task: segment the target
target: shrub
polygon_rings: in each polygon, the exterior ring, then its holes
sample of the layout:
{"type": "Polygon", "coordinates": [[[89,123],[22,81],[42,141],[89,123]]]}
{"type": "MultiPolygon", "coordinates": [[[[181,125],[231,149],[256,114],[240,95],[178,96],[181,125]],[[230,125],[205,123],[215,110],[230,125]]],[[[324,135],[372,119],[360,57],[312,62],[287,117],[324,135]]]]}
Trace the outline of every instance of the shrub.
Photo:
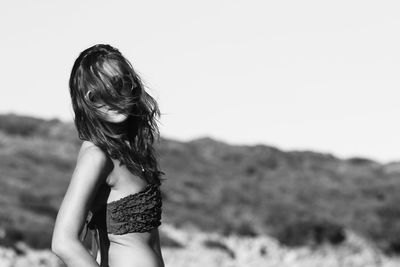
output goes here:
{"type": "Polygon", "coordinates": [[[359,157],[351,157],[353,158],[349,158],[348,161],[349,162],[352,164],[359,165],[364,165],[376,163],[373,160],[365,158],[359,157]]]}
{"type": "Polygon", "coordinates": [[[335,245],[342,243],[345,239],[345,233],[343,227],[334,223],[329,222],[325,220],[304,220],[300,221],[296,221],[282,227],[277,231],[276,236],[280,243],[284,245],[292,247],[310,245],[319,245],[323,243],[329,243],[335,245]]]}
{"type": "Polygon", "coordinates": [[[388,238],[387,244],[384,244],[384,246],[383,250],[385,253],[386,254],[390,256],[399,256],[400,254],[400,238],[398,238],[398,234],[388,238]]]}
{"type": "Polygon", "coordinates": [[[52,233],[47,230],[38,230],[34,229],[36,230],[24,230],[23,235],[23,241],[31,247],[37,249],[48,249],[51,247],[52,233]]]}
{"type": "Polygon", "coordinates": [[[50,216],[50,217],[55,219],[57,215],[58,211],[58,209],[54,208],[51,204],[50,197],[46,195],[41,196],[37,196],[27,192],[26,192],[19,195],[19,200],[24,208],[28,210],[30,210],[36,213],[45,215],[50,216]]]}
{"type": "Polygon", "coordinates": [[[244,221],[239,224],[236,229],[237,234],[240,236],[256,237],[258,234],[254,227],[251,223],[252,222],[244,221]]]}
{"type": "Polygon", "coordinates": [[[387,246],[384,250],[385,253],[389,255],[400,255],[400,239],[393,239],[389,241],[387,246]]]}
{"type": "Polygon", "coordinates": [[[258,236],[258,232],[256,231],[251,223],[247,221],[243,221],[237,224],[233,224],[228,222],[224,224],[221,224],[221,229],[219,229],[219,233],[223,235],[224,236],[235,235],[249,237],[254,237],[258,236]]]}
{"type": "Polygon", "coordinates": [[[12,228],[5,228],[5,234],[4,238],[0,238],[0,246],[14,248],[14,244],[19,241],[23,240],[23,233],[20,231],[16,229],[12,228]]]}
{"type": "Polygon", "coordinates": [[[51,238],[52,236],[51,229],[46,229],[42,230],[38,229],[31,230],[25,229],[24,230],[12,227],[8,227],[4,229],[6,233],[4,238],[0,240],[0,245],[7,247],[11,247],[16,249],[15,244],[21,241],[25,243],[29,246],[36,249],[45,249],[50,248],[51,244],[51,238]]]}
{"type": "Polygon", "coordinates": [[[181,248],[185,247],[179,242],[175,240],[163,232],[161,230],[160,235],[160,245],[163,247],[181,248]]]}
{"type": "Polygon", "coordinates": [[[214,249],[214,248],[219,249],[227,253],[231,258],[235,258],[235,253],[227,246],[223,243],[217,240],[212,240],[208,239],[209,240],[205,240],[203,243],[206,247],[214,249]]]}

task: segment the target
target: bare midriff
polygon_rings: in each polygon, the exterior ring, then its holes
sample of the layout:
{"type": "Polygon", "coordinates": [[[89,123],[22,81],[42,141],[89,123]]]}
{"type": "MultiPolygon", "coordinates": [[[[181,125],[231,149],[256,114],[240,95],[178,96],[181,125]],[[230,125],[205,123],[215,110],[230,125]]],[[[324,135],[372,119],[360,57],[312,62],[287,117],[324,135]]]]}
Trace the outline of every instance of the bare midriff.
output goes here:
{"type": "Polygon", "coordinates": [[[158,246],[159,242],[158,237],[158,229],[156,228],[150,232],[142,233],[130,233],[122,235],[118,235],[108,234],[110,244],[108,256],[109,267],[130,267],[134,266],[149,267],[164,267],[164,264],[160,250],[158,246]]]}
{"type": "Polygon", "coordinates": [[[99,228],[100,252],[98,255],[97,260],[101,267],[131,267],[135,266],[148,267],[165,267],[161,251],[159,233],[158,227],[151,230],[152,231],[141,233],[128,233],[121,235],[107,233],[103,230],[99,228]],[[108,246],[104,244],[109,244],[108,246]]]}

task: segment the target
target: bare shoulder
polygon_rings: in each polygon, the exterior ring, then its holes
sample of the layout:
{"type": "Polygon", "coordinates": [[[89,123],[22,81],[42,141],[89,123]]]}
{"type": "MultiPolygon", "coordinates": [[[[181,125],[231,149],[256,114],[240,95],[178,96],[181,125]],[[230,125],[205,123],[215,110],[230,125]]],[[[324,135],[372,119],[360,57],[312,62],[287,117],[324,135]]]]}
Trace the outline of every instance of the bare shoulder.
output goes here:
{"type": "Polygon", "coordinates": [[[102,152],[101,149],[92,142],[90,141],[84,140],[81,145],[80,152],[82,151],[82,152],[87,150],[90,149],[95,151],[102,152]]]}
{"type": "Polygon", "coordinates": [[[84,140],[81,145],[78,156],[78,160],[83,154],[88,154],[95,157],[101,157],[101,156],[105,158],[106,156],[106,155],[100,148],[90,141],[88,141],[84,140]]]}
{"type": "Polygon", "coordinates": [[[81,161],[91,161],[101,165],[104,165],[104,167],[110,167],[113,165],[111,160],[105,152],[93,143],[87,140],[83,141],[81,146],[79,152],[77,160],[78,164],[81,161]]]}

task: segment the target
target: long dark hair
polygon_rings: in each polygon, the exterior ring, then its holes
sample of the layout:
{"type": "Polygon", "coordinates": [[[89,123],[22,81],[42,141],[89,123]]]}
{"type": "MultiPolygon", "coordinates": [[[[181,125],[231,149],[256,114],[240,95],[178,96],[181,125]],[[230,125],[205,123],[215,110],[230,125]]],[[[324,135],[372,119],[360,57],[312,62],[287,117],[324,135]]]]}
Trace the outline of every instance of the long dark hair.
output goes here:
{"type": "Polygon", "coordinates": [[[159,131],[156,120],[160,117],[160,111],[156,101],[144,89],[144,85],[128,60],[114,47],[104,44],[97,44],[81,52],[74,64],[70,76],[69,85],[72,104],[75,115],[74,122],[78,132],[79,139],[91,141],[103,150],[112,158],[117,159],[133,173],[150,183],[161,184],[161,176],[166,173],[159,171],[156,153],[153,146],[154,141],[159,138],[159,131]],[[100,100],[111,109],[127,116],[126,121],[119,123],[108,122],[104,119],[95,100],[100,100]]]}

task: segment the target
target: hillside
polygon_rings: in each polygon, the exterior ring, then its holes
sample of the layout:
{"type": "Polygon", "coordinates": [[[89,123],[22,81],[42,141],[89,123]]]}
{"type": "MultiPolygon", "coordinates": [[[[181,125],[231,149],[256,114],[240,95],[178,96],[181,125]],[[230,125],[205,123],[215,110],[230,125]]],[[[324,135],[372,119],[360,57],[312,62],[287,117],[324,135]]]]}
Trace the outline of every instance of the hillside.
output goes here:
{"type": "MultiPolygon", "coordinates": [[[[163,222],[180,227],[195,227],[204,231],[217,232],[223,235],[235,234],[243,236],[272,235],[286,245],[292,246],[320,244],[324,242],[339,243],[346,239],[345,229],[350,229],[373,241],[386,253],[400,253],[400,208],[397,204],[400,197],[400,163],[382,164],[364,158],[341,159],[332,155],[308,151],[283,151],[273,147],[263,145],[251,146],[229,145],[223,142],[206,138],[183,142],[162,138],[156,147],[159,153],[161,168],[166,174],[162,189],[163,197],[163,222]]],[[[37,248],[49,247],[54,220],[74,167],[80,143],[72,123],[66,124],[55,119],[48,121],[30,117],[7,114],[0,117],[0,227],[6,230],[6,237],[0,240],[4,245],[11,245],[17,240],[23,240],[37,248]]]]}

